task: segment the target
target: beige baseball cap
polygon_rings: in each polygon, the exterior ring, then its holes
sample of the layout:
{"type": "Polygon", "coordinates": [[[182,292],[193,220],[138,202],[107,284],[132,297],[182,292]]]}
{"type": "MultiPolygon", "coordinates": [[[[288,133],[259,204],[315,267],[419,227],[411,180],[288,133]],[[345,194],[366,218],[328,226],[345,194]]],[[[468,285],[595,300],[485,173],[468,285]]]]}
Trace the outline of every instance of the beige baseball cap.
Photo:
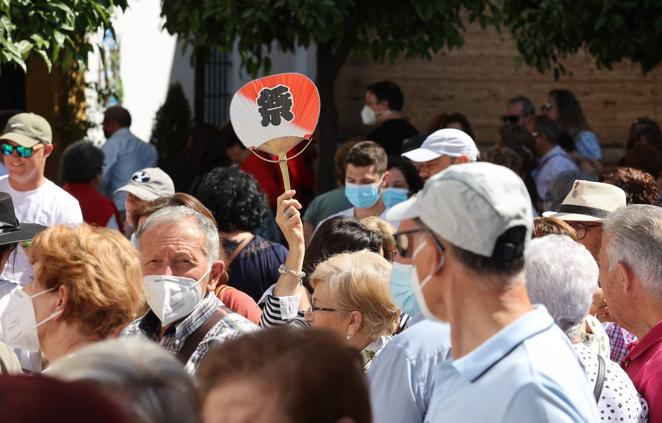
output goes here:
{"type": "Polygon", "coordinates": [[[145,168],[134,173],[128,183],[115,191],[115,193],[122,192],[127,192],[132,194],[144,201],[151,201],[161,197],[175,194],[174,183],[168,174],[156,166],[155,168],[145,168]]]}
{"type": "Polygon", "coordinates": [[[558,212],[547,212],[543,213],[544,217],[554,216],[565,221],[592,222],[601,222],[612,212],[619,208],[626,206],[626,193],[620,188],[611,184],[581,180],[576,180],[573,184],[573,188],[565,198],[558,212]]]}
{"type": "Polygon", "coordinates": [[[435,233],[452,244],[463,249],[484,257],[492,257],[499,238],[509,229],[520,226],[526,227],[525,244],[530,239],[533,223],[531,201],[523,180],[510,169],[486,162],[474,162],[450,166],[444,171],[431,177],[416,196],[391,208],[384,217],[390,221],[418,218],[435,233]]]}
{"type": "Polygon", "coordinates": [[[12,141],[24,147],[33,147],[40,143],[45,144],[52,144],[52,132],[51,127],[47,120],[41,116],[33,113],[20,113],[12,117],[8,120],[3,132],[4,132],[0,139],[4,139],[12,141]]]}

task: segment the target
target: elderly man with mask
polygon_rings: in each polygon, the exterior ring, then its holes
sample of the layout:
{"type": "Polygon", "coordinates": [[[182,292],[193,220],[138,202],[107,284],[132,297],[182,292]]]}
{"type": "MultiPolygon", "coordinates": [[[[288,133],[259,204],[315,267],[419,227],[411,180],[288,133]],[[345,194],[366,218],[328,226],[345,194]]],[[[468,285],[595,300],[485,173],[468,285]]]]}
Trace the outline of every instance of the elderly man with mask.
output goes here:
{"type": "Polygon", "coordinates": [[[610,214],[604,221],[604,231],[600,252],[600,278],[610,313],[614,319],[637,337],[638,341],[630,345],[622,366],[630,377],[638,391],[649,402],[649,423],[662,423],[662,208],[650,205],[632,205],[620,209],[610,214]]]}
{"type": "Polygon", "coordinates": [[[419,170],[419,174],[422,179],[426,180],[432,176],[441,172],[453,164],[472,162],[476,161],[479,153],[474,141],[469,135],[460,130],[452,128],[444,128],[433,133],[426,138],[420,148],[402,154],[402,156],[412,161],[416,165],[419,170]]]}
{"type": "Polygon", "coordinates": [[[423,314],[429,319],[447,321],[450,325],[452,359],[444,362],[438,367],[426,422],[451,421],[475,422],[494,421],[560,421],[593,422],[598,420],[597,409],[582,368],[567,339],[543,306],[533,306],[528,299],[523,271],[525,246],[531,235],[531,203],[523,182],[515,173],[503,167],[487,163],[471,163],[452,167],[430,179],[415,198],[392,208],[391,219],[414,219],[414,262],[417,278],[414,289],[423,314]]]}
{"type": "Polygon", "coordinates": [[[217,228],[209,219],[197,212],[186,207],[165,207],[149,216],[139,228],[136,234],[138,248],[141,254],[146,299],[150,309],[145,315],[132,323],[122,332],[122,336],[137,336],[146,338],[158,343],[184,363],[188,372],[193,374],[208,351],[216,344],[245,332],[254,330],[258,327],[240,315],[231,311],[215,296],[214,290],[226,266],[220,259],[220,243],[217,228]]]}

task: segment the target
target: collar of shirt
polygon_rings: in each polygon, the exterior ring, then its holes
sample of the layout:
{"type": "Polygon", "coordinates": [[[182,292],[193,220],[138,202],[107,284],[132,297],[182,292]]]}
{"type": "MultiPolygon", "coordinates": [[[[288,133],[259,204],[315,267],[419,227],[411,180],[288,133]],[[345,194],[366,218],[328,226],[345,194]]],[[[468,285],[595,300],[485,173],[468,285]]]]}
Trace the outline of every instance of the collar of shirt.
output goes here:
{"type": "Polygon", "coordinates": [[[458,373],[472,383],[476,381],[517,348],[523,342],[553,327],[555,323],[543,305],[537,305],[534,310],[525,314],[503,329],[468,354],[450,363],[458,373]]]}
{"type": "Polygon", "coordinates": [[[544,164],[550,159],[554,156],[558,156],[559,155],[563,156],[567,156],[567,153],[559,146],[557,145],[554,147],[544,155],[540,158],[540,164],[544,164]]]}
{"type": "Polygon", "coordinates": [[[115,138],[120,138],[132,136],[132,133],[131,133],[129,128],[125,127],[119,129],[114,133],[111,136],[108,140],[115,138]]]}
{"type": "MultiPolygon", "coordinates": [[[[188,316],[173,327],[172,326],[165,331],[164,336],[174,334],[176,339],[186,338],[190,335],[207,320],[222,303],[214,294],[210,292],[203,299],[188,316]]],[[[141,320],[139,327],[141,331],[151,338],[158,340],[161,327],[161,323],[158,317],[150,310],[144,316],[141,320]]]]}
{"type": "Polygon", "coordinates": [[[636,359],[649,349],[662,341],[662,320],[642,338],[638,342],[634,342],[628,345],[629,352],[625,360],[627,362],[629,362],[636,359]]]}
{"type": "Polygon", "coordinates": [[[372,342],[361,351],[363,359],[364,366],[364,370],[366,370],[371,366],[372,362],[376,356],[380,354],[383,349],[388,343],[392,338],[392,336],[381,336],[372,342]]]}

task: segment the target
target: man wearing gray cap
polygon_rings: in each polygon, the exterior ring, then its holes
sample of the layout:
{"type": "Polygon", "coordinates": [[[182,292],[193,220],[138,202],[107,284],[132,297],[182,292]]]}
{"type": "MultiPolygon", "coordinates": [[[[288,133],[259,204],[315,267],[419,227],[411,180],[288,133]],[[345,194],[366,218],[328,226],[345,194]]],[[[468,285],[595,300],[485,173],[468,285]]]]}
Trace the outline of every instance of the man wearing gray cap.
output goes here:
{"type": "Polygon", "coordinates": [[[472,138],[467,134],[460,130],[452,128],[446,128],[437,131],[428,136],[424,141],[420,148],[402,154],[402,156],[414,162],[418,167],[421,178],[425,180],[449,167],[450,165],[471,162],[476,162],[478,155],[478,150],[472,138]]]}
{"type": "MultiPolygon", "coordinates": [[[[0,146],[9,175],[0,177],[0,191],[9,193],[14,204],[16,216],[19,221],[49,226],[57,224],[76,224],[84,222],[78,200],[46,178],[44,174],[46,161],[53,150],[51,127],[44,117],[31,113],[20,113],[9,119],[0,140],[0,146]]],[[[10,260],[3,270],[3,278],[23,284],[30,282],[32,275],[31,266],[23,248],[18,247],[15,260],[10,260]]]]}
{"type": "Polygon", "coordinates": [[[471,163],[452,167],[430,179],[416,197],[392,208],[386,217],[390,219],[407,219],[417,227],[409,232],[413,239],[415,275],[412,285],[422,312],[428,319],[447,321],[451,329],[452,359],[440,364],[425,422],[514,422],[552,421],[593,422],[598,420],[596,404],[582,368],[568,340],[544,307],[531,305],[525,285],[524,270],[524,250],[532,232],[531,205],[525,185],[517,175],[507,168],[487,163],[471,163]]]}
{"type": "Polygon", "coordinates": [[[145,168],[134,173],[126,184],[115,191],[115,193],[125,193],[126,197],[124,205],[125,215],[125,232],[128,237],[136,228],[132,228],[131,219],[131,215],[133,211],[145,203],[161,197],[172,195],[175,193],[174,184],[170,176],[158,167],[152,168],[145,168]]]}

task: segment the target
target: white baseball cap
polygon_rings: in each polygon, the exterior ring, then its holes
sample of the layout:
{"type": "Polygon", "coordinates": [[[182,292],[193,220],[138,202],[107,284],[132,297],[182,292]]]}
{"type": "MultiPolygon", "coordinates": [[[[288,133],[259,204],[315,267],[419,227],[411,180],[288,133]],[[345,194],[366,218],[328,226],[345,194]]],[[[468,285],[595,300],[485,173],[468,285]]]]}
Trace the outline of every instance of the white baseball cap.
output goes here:
{"type": "Polygon", "coordinates": [[[611,184],[581,180],[575,180],[572,189],[565,198],[558,212],[547,212],[543,213],[544,217],[554,216],[565,221],[594,222],[601,222],[612,212],[619,208],[626,206],[626,193],[620,188],[611,184]]]}
{"type": "Polygon", "coordinates": [[[420,148],[407,152],[401,155],[415,162],[425,162],[433,160],[444,155],[452,157],[459,157],[463,155],[467,155],[471,161],[476,161],[478,156],[478,150],[472,138],[467,134],[460,130],[452,128],[446,128],[437,131],[428,136],[424,141],[420,148]]]}
{"type": "Polygon", "coordinates": [[[127,192],[132,194],[144,201],[151,201],[157,198],[175,194],[174,184],[169,175],[156,166],[155,168],[145,168],[134,173],[128,183],[115,191],[115,193],[122,192],[127,192]]]}
{"type": "Polygon", "coordinates": [[[388,221],[418,218],[435,233],[455,246],[484,257],[492,257],[499,237],[510,228],[521,226],[526,227],[525,244],[530,240],[533,225],[531,201],[523,180],[509,168],[485,162],[477,162],[449,166],[445,171],[431,177],[420,192],[414,197],[391,208],[385,216],[388,221]]]}

